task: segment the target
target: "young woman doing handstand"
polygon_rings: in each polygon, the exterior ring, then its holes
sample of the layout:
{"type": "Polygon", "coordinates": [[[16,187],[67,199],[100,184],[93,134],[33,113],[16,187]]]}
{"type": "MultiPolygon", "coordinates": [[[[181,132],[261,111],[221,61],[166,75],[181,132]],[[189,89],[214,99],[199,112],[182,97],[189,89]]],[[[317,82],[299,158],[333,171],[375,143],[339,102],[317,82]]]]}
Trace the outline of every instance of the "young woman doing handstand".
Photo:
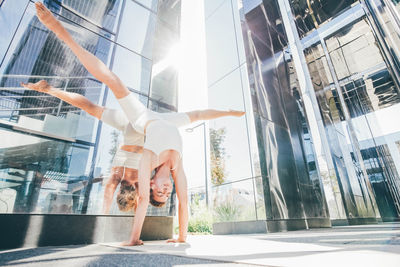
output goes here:
{"type": "MultiPolygon", "coordinates": [[[[84,66],[95,78],[104,83],[110,88],[119,102],[125,114],[133,128],[141,134],[145,135],[145,141],[142,156],[139,164],[138,177],[139,192],[138,193],[138,203],[131,235],[129,241],[124,245],[141,245],[140,235],[150,198],[159,203],[165,203],[169,196],[172,190],[172,184],[169,178],[171,174],[175,184],[179,205],[178,209],[179,219],[179,235],[178,239],[172,239],[168,242],[185,242],[187,233],[188,213],[187,188],[186,178],[182,164],[182,141],[176,126],[167,119],[163,118],[160,114],[150,111],[139,101],[135,97],[115,74],[108,69],[106,65],[93,55],[76,43],[71,36],[61,24],[42,3],[36,2],[37,14],[40,21],[53,32],[70,48],[84,66]],[[151,182],[150,180],[151,172],[157,168],[157,172],[151,182]]],[[[215,110],[209,110],[203,113],[203,119],[210,119],[215,118],[215,110]]],[[[245,113],[238,111],[232,111],[230,115],[241,116],[245,113]]],[[[197,114],[188,113],[189,120],[196,119],[197,114]]]]}

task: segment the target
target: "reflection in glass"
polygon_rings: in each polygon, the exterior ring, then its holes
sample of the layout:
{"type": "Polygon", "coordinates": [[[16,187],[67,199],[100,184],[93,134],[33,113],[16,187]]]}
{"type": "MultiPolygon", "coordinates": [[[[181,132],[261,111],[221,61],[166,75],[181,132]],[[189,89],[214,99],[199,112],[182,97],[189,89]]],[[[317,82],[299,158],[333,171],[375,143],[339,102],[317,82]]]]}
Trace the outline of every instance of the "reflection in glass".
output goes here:
{"type": "MultiPolygon", "coordinates": [[[[235,118],[227,117],[209,121],[210,129],[210,139],[211,151],[214,151],[217,156],[217,161],[216,166],[226,169],[222,176],[224,181],[232,181],[252,177],[247,128],[245,117],[235,118]]],[[[209,107],[214,109],[225,110],[233,109],[238,110],[244,110],[244,103],[241,84],[240,69],[238,69],[213,86],[209,88],[209,107]]]]}
{"type": "Polygon", "coordinates": [[[291,7],[294,14],[296,23],[300,36],[304,36],[310,31],[314,29],[319,27],[319,25],[331,18],[336,16],[343,11],[348,8],[354,3],[358,0],[299,0],[292,0],[291,3],[291,7]]]}
{"type": "Polygon", "coordinates": [[[150,83],[151,67],[151,61],[132,52],[122,47],[118,46],[115,48],[114,62],[112,70],[122,81],[125,85],[132,89],[143,93],[148,95],[150,83]]]}
{"type": "Polygon", "coordinates": [[[383,220],[389,220],[398,217],[399,203],[395,201],[399,198],[400,191],[396,190],[390,189],[388,185],[397,183],[397,188],[400,188],[400,180],[397,174],[392,172],[395,166],[390,166],[394,164],[393,160],[386,144],[381,146],[373,147],[361,151],[370,181],[375,192],[376,198],[380,213],[383,220]],[[392,167],[387,169],[386,166],[392,167]]]}
{"type": "Polygon", "coordinates": [[[157,8],[158,0],[134,0],[136,1],[153,10],[153,11],[157,11],[157,8]]]}
{"type": "Polygon", "coordinates": [[[118,42],[123,46],[147,58],[147,59],[151,59],[152,55],[152,46],[156,22],[156,18],[155,14],[144,8],[134,2],[129,0],[126,3],[123,13],[121,23],[119,28],[118,37],[118,42]]]}
{"type": "MultiPolygon", "coordinates": [[[[309,218],[323,218],[329,216],[326,201],[336,208],[336,201],[332,194],[324,194],[322,181],[326,180],[330,183],[326,186],[330,186],[336,183],[330,179],[332,177],[327,178],[323,176],[328,176],[329,170],[321,169],[321,179],[317,169],[315,152],[314,151],[314,144],[312,140],[310,131],[307,122],[306,113],[301,95],[298,89],[298,84],[295,76],[291,73],[290,78],[291,80],[292,96],[295,100],[291,105],[289,100],[286,107],[290,112],[289,120],[290,120],[293,147],[293,151],[295,155],[297,172],[299,176],[299,188],[306,216],[309,218]]],[[[337,180],[334,176],[332,180],[337,180]]]]}
{"type": "MultiPolygon", "coordinates": [[[[68,48],[43,26],[34,15],[34,7],[31,2],[21,22],[20,26],[5,58],[0,68],[1,73],[0,82],[0,118],[27,128],[54,134],[65,137],[79,138],[89,142],[93,140],[94,119],[87,117],[76,108],[53,97],[29,90],[22,89],[19,82],[35,82],[41,79],[47,79],[52,86],[84,95],[94,102],[98,104],[102,90],[101,84],[92,77],[68,48]]],[[[104,38],[62,18],[60,18],[80,45],[94,54],[107,63],[111,42],[104,38]]]]}
{"type": "Polygon", "coordinates": [[[224,1],[221,7],[214,12],[206,20],[207,59],[207,70],[208,84],[210,85],[223,77],[239,66],[236,43],[236,39],[234,27],[234,19],[232,11],[231,1],[224,1]]]}
{"type": "MultiPolygon", "coordinates": [[[[60,15],[79,23],[79,21],[76,21],[76,16],[70,14],[74,13],[79,15],[92,24],[105,29],[108,31],[115,32],[115,28],[118,17],[118,13],[119,7],[122,1],[118,0],[97,0],[96,2],[85,0],[81,1],[71,0],[63,0],[62,3],[63,9],[61,9],[60,15]]],[[[46,1],[42,1],[46,4],[54,11],[58,12],[60,10],[59,6],[60,2],[53,0],[48,0],[46,1]]]]}
{"type": "Polygon", "coordinates": [[[322,51],[320,43],[306,50],[306,56],[330,144],[336,169],[340,176],[340,184],[345,201],[348,215],[360,214],[365,217],[364,203],[360,202],[360,197],[365,198],[368,193],[365,180],[364,173],[368,175],[369,180],[375,193],[376,199],[381,216],[385,221],[398,216],[400,210],[388,202],[399,203],[400,180],[399,176],[400,164],[396,164],[396,159],[400,157],[393,143],[400,138],[400,128],[392,123],[397,119],[393,116],[399,108],[400,98],[398,89],[388,69],[374,35],[370,27],[365,20],[360,20],[345,27],[326,39],[327,51],[322,51]],[[330,72],[325,52],[327,52],[331,61],[339,84],[343,93],[344,104],[352,120],[346,121],[343,107],[337,91],[330,78],[326,79],[330,72]],[[362,162],[357,159],[357,152],[359,148],[362,162]],[[349,122],[354,134],[349,133],[349,122]]]}
{"type": "Polygon", "coordinates": [[[253,185],[252,180],[246,180],[222,185],[213,187],[213,196],[214,221],[217,222],[245,221],[249,221],[256,220],[256,212],[254,198],[255,193],[253,189],[253,185]]]}
{"type": "MultiPolygon", "coordinates": [[[[158,73],[154,73],[154,69],[158,65],[153,65],[152,81],[151,85],[150,96],[154,100],[161,105],[167,107],[171,110],[176,110],[177,104],[178,80],[178,70],[173,66],[167,67],[158,73]]],[[[155,110],[152,106],[151,108],[155,110]]]]}
{"type": "MultiPolygon", "coordinates": [[[[178,75],[180,70],[180,65],[182,60],[180,42],[180,32],[179,28],[180,24],[180,16],[175,14],[180,14],[180,1],[170,2],[172,1],[162,1],[159,7],[157,24],[154,36],[153,50],[153,63],[151,77],[151,87],[149,96],[157,102],[163,105],[166,105],[169,110],[177,110],[178,75]],[[171,26],[166,20],[171,13],[177,15],[173,18],[178,20],[176,22],[176,28],[171,26]]],[[[150,107],[155,110],[156,107],[150,107]]]]}
{"type": "Polygon", "coordinates": [[[381,48],[385,51],[386,58],[392,71],[399,81],[400,71],[400,34],[399,36],[400,28],[400,22],[399,17],[400,5],[398,0],[389,0],[381,1],[375,0],[373,1],[367,1],[366,5],[370,12],[373,14],[371,23],[378,29],[376,31],[378,38],[382,44],[381,48]]]}
{"type": "MultiPolygon", "coordinates": [[[[293,82],[298,77],[290,77],[291,68],[287,63],[286,53],[287,40],[283,27],[277,1],[263,1],[262,5],[251,9],[245,16],[247,28],[244,35],[247,40],[247,59],[250,87],[258,142],[260,163],[266,215],[267,220],[272,219],[276,220],[285,219],[302,219],[308,217],[326,218],[328,216],[320,181],[315,169],[315,159],[309,155],[312,151],[305,151],[305,145],[309,150],[311,145],[306,131],[303,138],[303,125],[298,123],[301,119],[300,112],[304,121],[305,116],[297,89],[293,82]]],[[[242,1],[245,8],[248,3],[242,1]]],[[[258,188],[262,185],[256,182],[258,188]]]]}
{"type": "Polygon", "coordinates": [[[8,1],[4,2],[3,0],[0,3],[0,25],[5,25],[6,22],[8,27],[0,27],[0,62],[2,61],[5,54],[10,43],[17,28],[23,13],[26,7],[29,3],[29,0],[21,1],[8,1]]]}
{"type": "Polygon", "coordinates": [[[170,29],[177,33],[179,33],[180,29],[181,17],[181,0],[163,0],[159,2],[157,16],[157,18],[167,24],[170,29]]]}
{"type": "Polygon", "coordinates": [[[321,90],[330,85],[333,84],[333,80],[328,68],[328,64],[324,53],[322,47],[320,43],[317,44],[304,50],[311,77],[314,86],[314,90],[317,91],[321,90]]]}
{"type": "Polygon", "coordinates": [[[89,180],[87,168],[90,163],[91,151],[88,147],[84,147],[66,142],[52,140],[6,130],[0,130],[0,135],[7,141],[1,143],[0,150],[0,198],[2,203],[0,212],[13,213],[24,213],[28,212],[37,213],[80,213],[84,199],[84,193],[88,183],[98,183],[98,180],[89,180]]]}

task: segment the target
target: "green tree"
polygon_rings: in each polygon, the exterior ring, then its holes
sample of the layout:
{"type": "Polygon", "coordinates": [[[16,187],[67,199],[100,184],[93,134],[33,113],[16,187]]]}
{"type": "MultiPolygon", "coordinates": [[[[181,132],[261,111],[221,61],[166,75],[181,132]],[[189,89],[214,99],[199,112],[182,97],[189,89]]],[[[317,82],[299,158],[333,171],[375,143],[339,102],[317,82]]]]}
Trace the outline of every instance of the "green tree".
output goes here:
{"type": "Polygon", "coordinates": [[[223,145],[226,135],[226,128],[221,128],[216,130],[211,128],[210,131],[210,143],[211,149],[210,147],[211,165],[211,181],[213,185],[218,186],[224,183],[226,174],[225,165],[225,157],[226,153],[223,145]]]}
{"type": "Polygon", "coordinates": [[[118,140],[119,136],[119,132],[115,130],[114,129],[111,133],[111,139],[112,145],[109,151],[109,153],[112,157],[111,160],[111,164],[113,160],[113,158],[118,148],[118,144],[119,144],[118,140]]]}
{"type": "Polygon", "coordinates": [[[210,151],[211,163],[210,161],[211,169],[211,181],[214,186],[216,186],[214,195],[213,199],[214,207],[216,207],[218,196],[219,187],[225,182],[226,175],[225,164],[225,157],[226,153],[223,145],[226,135],[226,129],[224,128],[214,129],[210,128],[210,151]]]}

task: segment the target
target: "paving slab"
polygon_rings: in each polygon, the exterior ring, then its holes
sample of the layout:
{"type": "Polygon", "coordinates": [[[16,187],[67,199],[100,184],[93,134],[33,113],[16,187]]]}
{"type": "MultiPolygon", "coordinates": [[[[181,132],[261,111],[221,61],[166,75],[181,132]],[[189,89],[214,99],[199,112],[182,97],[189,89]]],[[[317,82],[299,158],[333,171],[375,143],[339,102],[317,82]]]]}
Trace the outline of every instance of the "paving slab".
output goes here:
{"type": "Polygon", "coordinates": [[[132,247],[123,247],[118,243],[107,243],[79,246],[29,248],[0,251],[0,266],[161,266],[250,266],[254,265],[273,266],[341,266],[356,266],[371,267],[381,266],[400,267],[400,223],[384,223],[376,225],[350,226],[267,234],[241,235],[192,235],[188,237],[187,243],[179,244],[173,244],[162,241],[147,241],[144,246],[132,247]]]}
{"type": "MultiPolygon", "coordinates": [[[[281,233],[246,235],[227,235],[189,236],[187,244],[166,244],[165,242],[155,241],[146,242],[144,246],[129,248],[145,252],[169,254],[216,260],[229,261],[240,263],[273,266],[359,266],[368,267],[387,266],[400,267],[400,223],[337,227],[326,229],[316,229],[281,233]]],[[[119,246],[115,243],[108,245],[119,246]]]]}
{"type": "Polygon", "coordinates": [[[70,246],[56,247],[26,248],[0,252],[0,266],[43,267],[56,267],[86,266],[90,267],[103,266],[158,266],[156,267],[184,266],[251,266],[247,264],[234,264],[231,262],[227,262],[204,259],[200,259],[193,257],[186,257],[157,253],[138,251],[131,249],[127,249],[124,247],[115,247],[103,244],[93,244],[89,245],[70,246]]]}

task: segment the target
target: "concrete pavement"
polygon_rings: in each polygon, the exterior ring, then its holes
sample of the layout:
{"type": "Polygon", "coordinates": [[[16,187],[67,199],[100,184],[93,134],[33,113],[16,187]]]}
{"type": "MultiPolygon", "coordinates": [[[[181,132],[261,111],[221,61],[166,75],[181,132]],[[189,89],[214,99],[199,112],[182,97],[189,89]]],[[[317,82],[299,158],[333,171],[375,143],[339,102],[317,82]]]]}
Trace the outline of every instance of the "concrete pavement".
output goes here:
{"type": "Polygon", "coordinates": [[[121,247],[116,243],[110,243],[81,246],[49,247],[0,251],[0,266],[185,266],[189,265],[222,266],[237,266],[256,265],[279,266],[372,266],[400,266],[400,223],[385,223],[376,225],[351,226],[267,234],[214,236],[210,235],[189,235],[187,244],[167,244],[163,241],[150,241],[139,247],[121,247]]]}

